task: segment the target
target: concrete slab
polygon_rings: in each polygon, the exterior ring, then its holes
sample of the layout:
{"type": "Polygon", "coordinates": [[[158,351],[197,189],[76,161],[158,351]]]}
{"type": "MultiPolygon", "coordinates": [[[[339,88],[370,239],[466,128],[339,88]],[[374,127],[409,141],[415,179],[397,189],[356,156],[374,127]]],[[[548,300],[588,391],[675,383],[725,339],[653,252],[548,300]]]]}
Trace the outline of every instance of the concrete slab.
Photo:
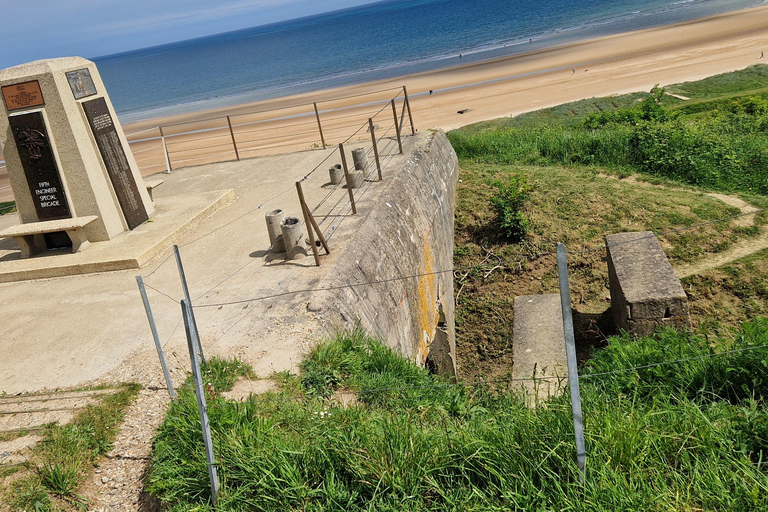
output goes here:
{"type": "Polygon", "coordinates": [[[560,393],[568,383],[568,373],[560,294],[519,296],[514,299],[513,369],[512,374],[513,379],[528,379],[532,378],[543,379],[534,381],[527,380],[520,383],[526,395],[526,402],[533,407],[539,402],[560,393]]]}
{"type": "MultiPolygon", "coordinates": [[[[349,213],[347,189],[330,187],[329,168],[338,162],[338,150],[317,150],[174,170],[172,174],[157,175],[166,182],[153,192],[158,210],[154,220],[145,229],[159,229],[174,197],[199,198],[212,205],[224,193],[211,191],[234,190],[237,197],[230,205],[201,220],[195,229],[176,234],[206,355],[236,356],[251,364],[259,376],[268,376],[275,371],[295,370],[308,346],[326,332],[307,308],[312,289],[324,277],[359,225],[365,220],[381,193],[417,145],[433,135],[427,133],[404,139],[405,155],[396,154],[396,143],[384,140],[379,148],[385,166],[383,182],[368,182],[357,194],[357,216],[349,213]],[[269,241],[264,213],[279,207],[288,215],[301,216],[295,182],[306,178],[302,189],[328,239],[332,254],[321,256],[322,267],[316,267],[312,256],[292,261],[266,260],[269,241]]],[[[135,381],[148,386],[164,387],[163,376],[134,276],[142,274],[174,381],[179,384],[190,369],[180,310],[181,288],[172,250],[157,248],[156,257],[137,269],[0,283],[0,294],[3,298],[3,321],[0,325],[0,392],[14,393],[103,382],[135,381]]],[[[96,243],[81,254],[62,254],[42,258],[49,261],[95,254],[96,243]]],[[[142,245],[145,233],[125,234],[125,246],[142,245]]],[[[0,229],[17,220],[0,215],[0,229]]],[[[10,258],[0,261],[0,267],[24,263],[10,258]]],[[[150,259],[154,245],[136,251],[150,259]]],[[[16,250],[3,245],[4,257],[16,250]]]]}

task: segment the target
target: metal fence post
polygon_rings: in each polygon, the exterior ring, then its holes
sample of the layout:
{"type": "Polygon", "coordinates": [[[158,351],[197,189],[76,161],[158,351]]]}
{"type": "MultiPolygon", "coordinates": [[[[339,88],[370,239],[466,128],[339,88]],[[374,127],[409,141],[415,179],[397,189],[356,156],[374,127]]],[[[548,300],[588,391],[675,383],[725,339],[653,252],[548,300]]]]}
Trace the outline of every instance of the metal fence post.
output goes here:
{"type": "Polygon", "coordinates": [[[322,148],[324,149],[326,145],[321,124],[318,108],[316,102],[314,102],[314,108],[317,122],[321,139],[322,148]]]}
{"type": "Polygon", "coordinates": [[[400,129],[399,130],[398,117],[394,99],[391,99],[391,103],[393,114],[398,144],[399,148],[399,151],[402,155],[403,151],[400,129]]]}
{"type": "Polygon", "coordinates": [[[346,182],[351,205],[352,213],[355,214],[357,213],[356,206],[354,198],[354,194],[349,184],[350,184],[348,171],[348,167],[344,150],[343,142],[339,144],[339,149],[346,182]]]}
{"type": "Polygon", "coordinates": [[[178,246],[174,245],[173,247],[176,258],[179,273],[185,298],[188,303],[190,308],[191,322],[194,330],[198,345],[197,347],[201,359],[204,364],[206,362],[199,336],[199,332],[197,328],[196,321],[192,308],[192,304],[183,268],[178,246]]]}
{"type": "Polygon", "coordinates": [[[165,138],[162,127],[159,127],[159,131],[161,136],[161,140],[163,148],[165,158],[166,166],[166,173],[170,174],[172,170],[169,154],[165,138]]]}
{"type": "Polygon", "coordinates": [[[411,125],[412,135],[415,135],[415,129],[412,116],[409,99],[405,84],[404,86],[403,84],[404,99],[405,97],[405,104],[407,107],[410,125],[411,125]]]}
{"type": "Polygon", "coordinates": [[[201,424],[206,456],[211,489],[211,500],[214,507],[216,506],[219,487],[219,483],[214,454],[205,394],[205,389],[203,385],[200,367],[197,355],[196,348],[200,343],[197,337],[197,332],[193,324],[193,318],[191,304],[186,300],[182,300],[181,303],[183,316],[187,338],[196,396],[201,424]]]}
{"type": "Polygon", "coordinates": [[[320,266],[319,254],[316,243],[314,233],[314,226],[311,220],[311,214],[305,201],[301,184],[302,183],[297,181],[296,186],[302,211],[305,221],[305,226],[306,226],[312,249],[316,266],[320,266]]]}
{"type": "Polygon", "coordinates": [[[375,160],[377,168],[379,180],[382,181],[382,172],[378,150],[377,145],[377,141],[375,135],[375,129],[373,123],[373,119],[369,117],[369,130],[371,134],[373,151],[374,151],[375,160]]]}
{"type": "Polygon", "coordinates": [[[159,338],[150,305],[144,285],[143,280],[141,276],[136,276],[136,278],[152,333],[164,375],[170,398],[173,399],[176,395],[172,383],[171,378],[164,353],[162,345],[159,338]]]}
{"type": "Polygon", "coordinates": [[[583,423],[575,345],[575,338],[572,317],[571,300],[570,296],[566,249],[562,243],[557,244],[557,261],[563,322],[568,368],[569,383],[574,424],[577,464],[580,471],[580,482],[584,484],[586,456],[583,423]]]}
{"type": "Polygon", "coordinates": [[[240,158],[233,129],[231,122],[230,116],[226,116],[227,121],[230,133],[233,146],[236,156],[237,161],[241,160],[240,159],[240,158]]]}

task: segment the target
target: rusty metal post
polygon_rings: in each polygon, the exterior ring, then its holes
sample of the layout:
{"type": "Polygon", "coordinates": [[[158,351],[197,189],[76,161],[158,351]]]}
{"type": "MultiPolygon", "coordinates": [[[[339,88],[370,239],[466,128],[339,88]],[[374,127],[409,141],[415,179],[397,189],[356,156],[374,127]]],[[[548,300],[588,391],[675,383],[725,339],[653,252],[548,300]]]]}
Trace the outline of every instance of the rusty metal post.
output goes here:
{"type": "Polygon", "coordinates": [[[230,133],[233,146],[236,156],[237,161],[240,161],[240,158],[233,129],[231,122],[230,116],[226,116],[227,121],[230,133]]]}
{"type": "Polygon", "coordinates": [[[165,159],[166,163],[166,173],[170,174],[172,170],[169,154],[165,138],[162,127],[159,127],[159,131],[161,136],[161,140],[164,152],[165,159]]]}
{"type": "Polygon", "coordinates": [[[317,122],[321,139],[322,148],[323,150],[326,146],[322,128],[318,109],[317,104],[318,103],[314,102],[314,108],[317,122]]]}
{"type": "Polygon", "coordinates": [[[350,185],[348,169],[346,158],[344,151],[343,143],[340,143],[339,146],[344,173],[351,205],[352,213],[355,214],[357,213],[356,206],[354,198],[354,194],[350,185]]]}
{"type": "Polygon", "coordinates": [[[394,99],[391,99],[391,103],[393,114],[398,144],[399,148],[399,151],[402,155],[403,151],[400,129],[399,130],[398,117],[396,107],[394,99]]]}
{"type": "Polygon", "coordinates": [[[320,241],[328,255],[330,252],[327,243],[313,217],[305,200],[300,180],[296,185],[297,190],[301,207],[304,217],[316,265],[320,267],[319,255],[315,239],[314,232],[316,232],[320,241]]]}
{"type": "Polygon", "coordinates": [[[407,107],[408,114],[412,132],[412,135],[415,135],[415,129],[412,116],[409,99],[408,96],[406,87],[404,84],[403,89],[405,101],[405,104],[407,107]]]}
{"type": "Polygon", "coordinates": [[[377,141],[375,135],[375,129],[373,123],[373,119],[369,117],[368,123],[369,121],[369,130],[371,134],[373,151],[374,151],[375,160],[377,168],[379,180],[382,181],[382,172],[378,150],[377,145],[377,141]]]}

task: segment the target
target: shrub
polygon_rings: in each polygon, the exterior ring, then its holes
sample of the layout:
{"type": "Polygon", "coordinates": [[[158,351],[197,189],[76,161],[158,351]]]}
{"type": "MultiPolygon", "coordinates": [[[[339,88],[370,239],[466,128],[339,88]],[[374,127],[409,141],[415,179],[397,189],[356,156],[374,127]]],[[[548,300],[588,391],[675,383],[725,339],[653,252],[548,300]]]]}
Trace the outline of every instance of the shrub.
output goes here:
{"type": "Polygon", "coordinates": [[[522,241],[527,232],[529,224],[523,213],[524,202],[529,198],[529,187],[525,176],[519,175],[511,175],[506,183],[499,180],[492,182],[493,186],[497,188],[497,192],[490,200],[503,236],[508,240],[514,242],[522,241]]]}

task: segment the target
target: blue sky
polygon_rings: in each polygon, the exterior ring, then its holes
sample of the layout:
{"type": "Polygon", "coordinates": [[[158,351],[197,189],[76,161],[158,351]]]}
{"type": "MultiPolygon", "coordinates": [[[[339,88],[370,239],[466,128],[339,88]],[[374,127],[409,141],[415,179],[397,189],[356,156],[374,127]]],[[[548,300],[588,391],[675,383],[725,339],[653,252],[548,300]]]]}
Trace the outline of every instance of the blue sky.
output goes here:
{"type": "Polygon", "coordinates": [[[78,56],[89,58],[214,34],[370,3],[375,0],[33,0],[0,0],[0,69],[40,59],[68,56],[78,56]]]}

